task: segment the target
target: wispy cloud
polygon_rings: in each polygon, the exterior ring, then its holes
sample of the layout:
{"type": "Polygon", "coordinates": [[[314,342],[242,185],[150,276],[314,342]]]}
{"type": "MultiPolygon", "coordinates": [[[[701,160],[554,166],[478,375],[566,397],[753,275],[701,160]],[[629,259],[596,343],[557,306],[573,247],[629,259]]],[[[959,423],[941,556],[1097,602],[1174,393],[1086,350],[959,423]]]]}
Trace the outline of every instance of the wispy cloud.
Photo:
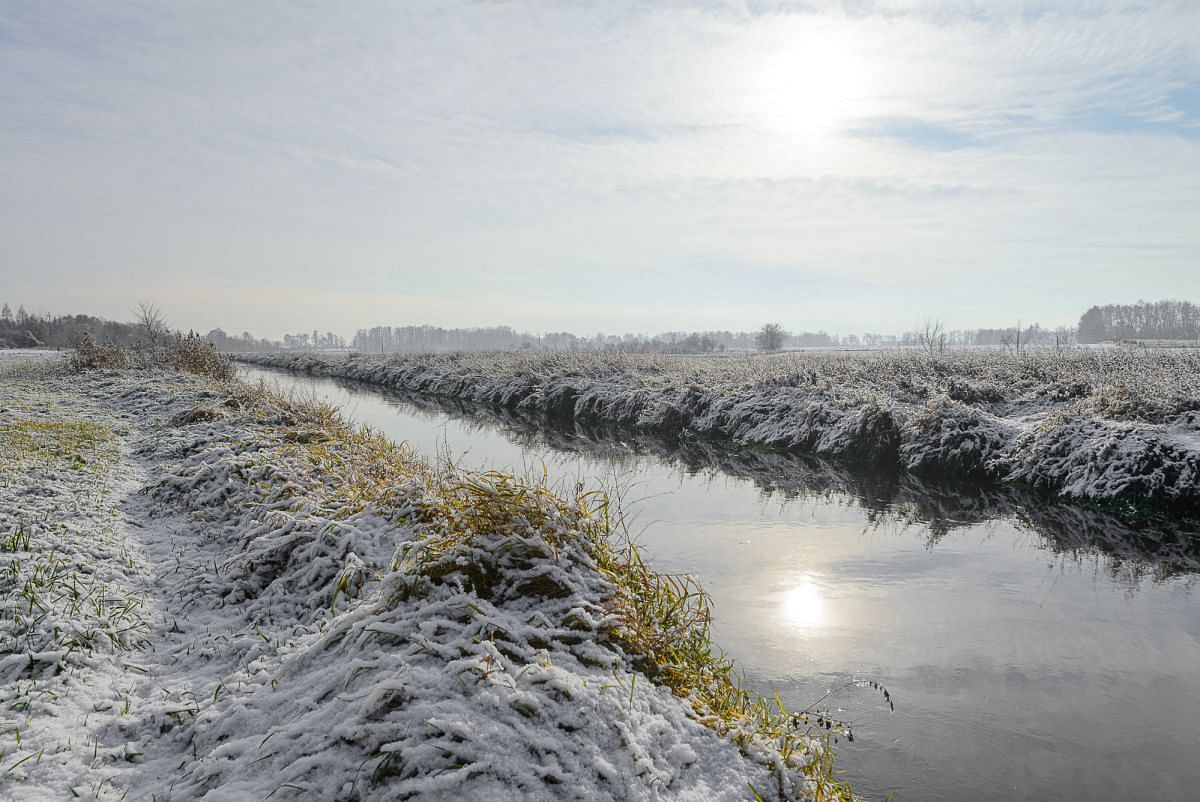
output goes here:
{"type": "MultiPolygon", "coordinates": [[[[1200,208],[1200,81],[1200,8],[1193,3],[920,1],[748,3],[572,4],[550,2],[358,4],[7,4],[0,11],[0,234],[6,245],[1,288],[11,301],[55,309],[88,308],[100,296],[80,290],[99,276],[131,298],[153,285],[171,309],[170,286],[211,275],[226,296],[255,295],[256,318],[278,329],[294,324],[295,306],[271,303],[266,285],[336,300],[313,325],[348,328],[384,312],[365,297],[421,297],[421,304],[387,307],[416,322],[597,329],[616,314],[631,328],[744,327],[774,316],[796,327],[843,329],[847,310],[886,329],[930,313],[1037,317],[1061,323],[1094,301],[1196,293],[1194,209],[1200,208]],[[538,299],[532,306],[487,301],[501,296],[538,299]]],[[[196,294],[174,314],[183,324],[244,328],[231,305],[196,294]]],[[[124,314],[118,300],[100,312],[124,314]]]]}

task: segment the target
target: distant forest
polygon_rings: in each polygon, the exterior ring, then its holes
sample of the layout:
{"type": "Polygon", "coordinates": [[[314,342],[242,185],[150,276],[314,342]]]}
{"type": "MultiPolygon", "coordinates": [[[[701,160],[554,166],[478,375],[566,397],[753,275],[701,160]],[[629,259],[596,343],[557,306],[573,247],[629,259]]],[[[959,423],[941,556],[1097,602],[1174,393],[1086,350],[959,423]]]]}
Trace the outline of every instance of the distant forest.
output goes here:
{"type": "Polygon", "coordinates": [[[139,324],[116,322],[88,315],[75,315],[53,316],[46,314],[29,314],[22,305],[14,313],[8,304],[4,303],[0,308],[0,348],[22,348],[27,347],[72,348],[85,336],[89,336],[96,342],[110,341],[123,346],[129,346],[143,338],[144,331],[139,324]]]}
{"type": "MultiPolygon", "coordinates": [[[[281,340],[258,338],[247,331],[235,336],[216,327],[203,336],[223,352],[260,352],[289,350],[346,351],[373,353],[514,350],[615,351],[633,353],[664,353],[695,354],[756,349],[756,332],[711,331],[613,335],[601,333],[588,336],[564,332],[537,334],[519,332],[507,326],[472,328],[444,328],[433,326],[381,326],[358,330],[350,340],[332,332],[308,331],[285,335],[281,340]]],[[[1064,346],[1079,343],[1150,340],[1200,341],[1200,306],[1184,301],[1168,300],[1124,305],[1094,306],[1082,315],[1078,327],[1044,328],[1035,323],[1004,328],[946,329],[939,323],[926,323],[924,329],[895,334],[872,333],[837,335],[822,331],[786,333],[782,348],[840,347],[851,348],[998,346],[1017,349],[1032,345],[1064,346]]],[[[110,341],[125,347],[146,339],[146,322],[115,322],[88,315],[30,314],[21,306],[14,313],[7,303],[0,306],[0,348],[44,347],[72,348],[86,335],[98,342],[110,341]]]]}
{"type": "MultiPolygon", "coordinates": [[[[379,326],[357,331],[348,344],[348,350],[369,353],[515,350],[614,351],[628,353],[704,354],[729,350],[755,350],[757,332],[737,332],[717,330],[695,332],[675,331],[653,335],[628,333],[619,335],[600,333],[586,337],[568,332],[537,334],[519,332],[507,326],[482,328],[448,329],[431,326],[379,326]]],[[[942,347],[986,345],[1006,346],[1023,345],[1066,345],[1075,341],[1075,329],[1066,327],[1050,330],[1035,324],[1004,329],[938,330],[942,347]]],[[[785,333],[782,348],[880,348],[925,345],[922,332],[912,331],[898,335],[873,333],[838,335],[821,331],[785,333]]],[[[282,350],[329,350],[328,339],[317,340],[315,331],[312,338],[303,333],[285,336],[282,350]]]]}
{"type": "Polygon", "coordinates": [[[1078,338],[1081,343],[1095,343],[1113,340],[1200,340],[1200,307],[1185,301],[1166,300],[1157,302],[1140,302],[1129,305],[1117,305],[1093,306],[1082,315],[1078,328],[1078,338]]]}
{"type": "MultiPolygon", "coordinates": [[[[753,349],[755,333],[722,331],[685,332],[668,332],[656,335],[637,334],[580,336],[569,332],[556,332],[538,335],[518,332],[507,326],[483,328],[451,329],[429,326],[381,326],[357,331],[350,344],[352,350],[364,352],[430,352],[538,349],[547,350],[614,350],[639,353],[708,353],[730,349],[753,349]]],[[[838,338],[822,332],[806,332],[790,335],[788,345],[795,347],[817,347],[838,345],[838,338]]]]}

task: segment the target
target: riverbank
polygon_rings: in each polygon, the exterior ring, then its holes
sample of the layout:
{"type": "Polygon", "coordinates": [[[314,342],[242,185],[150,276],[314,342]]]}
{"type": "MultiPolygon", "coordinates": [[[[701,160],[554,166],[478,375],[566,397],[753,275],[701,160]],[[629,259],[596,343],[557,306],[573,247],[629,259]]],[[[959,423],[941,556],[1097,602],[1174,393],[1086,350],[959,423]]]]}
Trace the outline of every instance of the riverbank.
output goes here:
{"type": "Polygon", "coordinates": [[[562,420],[606,423],[655,434],[771,448],[945,479],[962,477],[1020,485],[1071,502],[1104,506],[1128,518],[1200,514],[1200,356],[1194,351],[1075,350],[1031,351],[1017,356],[995,351],[963,351],[934,356],[905,352],[785,354],[776,356],[682,357],[593,354],[486,354],[343,356],[286,353],[236,356],[247,363],[369,382],[381,386],[562,420]]]}
{"type": "Polygon", "coordinates": [[[836,796],[822,739],[805,734],[806,724],[756,702],[738,688],[707,642],[707,609],[691,583],[653,574],[616,541],[602,495],[562,494],[500,474],[465,474],[431,465],[374,434],[345,424],[329,407],[286,400],[259,389],[154,369],[69,373],[55,365],[0,368],[0,586],[4,590],[0,796],[4,798],[319,798],[737,799],[836,796]]]}
{"type": "Polygon", "coordinates": [[[872,528],[916,526],[925,529],[929,546],[955,532],[996,520],[1011,520],[1036,533],[1052,552],[1064,553],[1090,550],[1112,555],[1127,573],[1150,572],[1160,577],[1200,572],[1200,521],[1180,517],[1134,522],[1105,510],[1046,496],[1016,484],[963,480],[947,481],[910,472],[878,471],[823,458],[763,448],[730,448],[728,444],[699,438],[668,437],[603,423],[551,422],[542,415],[458,401],[341,378],[326,378],[247,367],[255,379],[335,383],[339,391],[352,394],[352,404],[361,404],[364,392],[387,403],[398,403],[433,419],[452,418],[468,428],[494,431],[527,453],[556,452],[598,461],[646,457],[693,475],[719,474],[753,484],[762,494],[788,502],[802,501],[820,503],[836,495],[864,510],[872,528]]]}

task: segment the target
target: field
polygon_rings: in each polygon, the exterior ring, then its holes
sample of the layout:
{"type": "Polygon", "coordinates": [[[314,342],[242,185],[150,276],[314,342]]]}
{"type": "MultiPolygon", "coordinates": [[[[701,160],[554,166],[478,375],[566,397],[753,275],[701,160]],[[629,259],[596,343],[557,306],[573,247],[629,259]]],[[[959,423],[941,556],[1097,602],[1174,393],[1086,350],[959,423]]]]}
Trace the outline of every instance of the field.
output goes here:
{"type": "Polygon", "coordinates": [[[432,465],[369,431],[348,425],[328,407],[281,398],[264,389],[142,364],[137,369],[72,371],[58,362],[0,366],[0,788],[6,797],[29,799],[408,799],[523,798],[631,799],[841,798],[847,791],[831,780],[824,718],[792,714],[744,692],[707,637],[707,603],[689,578],[657,575],[624,543],[602,493],[560,493],[501,474],[474,474],[432,465]]]}
{"type": "Polygon", "coordinates": [[[587,353],[517,353],[398,356],[275,354],[238,357],[257,364],[360,380],[407,391],[543,416],[553,420],[605,423],[676,438],[713,440],[737,447],[758,446],[951,480],[969,478],[1020,485],[1051,497],[1105,507],[1129,518],[1200,513],[1200,351],[1122,348],[1027,350],[1017,354],[996,350],[958,350],[935,354],[911,351],[795,353],[772,356],[669,357],[587,353]]]}

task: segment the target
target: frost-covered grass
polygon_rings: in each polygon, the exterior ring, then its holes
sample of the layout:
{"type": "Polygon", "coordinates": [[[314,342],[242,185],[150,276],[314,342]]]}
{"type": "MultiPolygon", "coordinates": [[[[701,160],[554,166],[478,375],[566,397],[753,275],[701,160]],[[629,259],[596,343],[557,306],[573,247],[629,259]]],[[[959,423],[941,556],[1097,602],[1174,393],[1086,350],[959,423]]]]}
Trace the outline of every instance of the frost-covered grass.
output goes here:
{"type": "MultiPolygon", "coordinates": [[[[65,756],[100,750],[85,724],[91,704],[111,704],[113,675],[96,667],[117,662],[145,647],[149,629],[138,574],[145,568],[123,534],[115,504],[125,475],[120,464],[120,443],[109,417],[92,415],[45,386],[58,373],[51,365],[29,366],[0,378],[0,785],[10,796],[23,796],[41,774],[63,765],[65,756]]],[[[98,793],[103,777],[78,783],[78,794],[98,793]]]]}
{"type": "Polygon", "coordinates": [[[708,642],[708,602],[691,578],[657,575],[619,535],[619,519],[602,493],[547,488],[542,481],[435,466],[318,403],[281,399],[265,389],[153,370],[47,370],[0,379],[0,552],[4,650],[0,663],[0,794],[3,798],[312,799],[752,799],[847,798],[850,791],[834,779],[823,718],[798,716],[742,690],[728,661],[708,642]]]}
{"type": "Polygon", "coordinates": [[[933,355],[909,351],[694,357],[577,353],[523,353],[337,357],[302,354],[247,355],[239,358],[258,364],[362,380],[394,388],[561,419],[607,423],[659,434],[757,445],[942,477],[975,477],[1019,483],[1064,498],[1105,505],[1133,516],[1159,512],[1195,514],[1200,506],[1200,351],[1125,349],[1028,350],[1017,355],[995,350],[962,350],[933,355]]]}
{"type": "Polygon", "coordinates": [[[0,372],[17,365],[41,363],[59,359],[63,355],[58,351],[43,349],[0,349],[0,372]]]}

